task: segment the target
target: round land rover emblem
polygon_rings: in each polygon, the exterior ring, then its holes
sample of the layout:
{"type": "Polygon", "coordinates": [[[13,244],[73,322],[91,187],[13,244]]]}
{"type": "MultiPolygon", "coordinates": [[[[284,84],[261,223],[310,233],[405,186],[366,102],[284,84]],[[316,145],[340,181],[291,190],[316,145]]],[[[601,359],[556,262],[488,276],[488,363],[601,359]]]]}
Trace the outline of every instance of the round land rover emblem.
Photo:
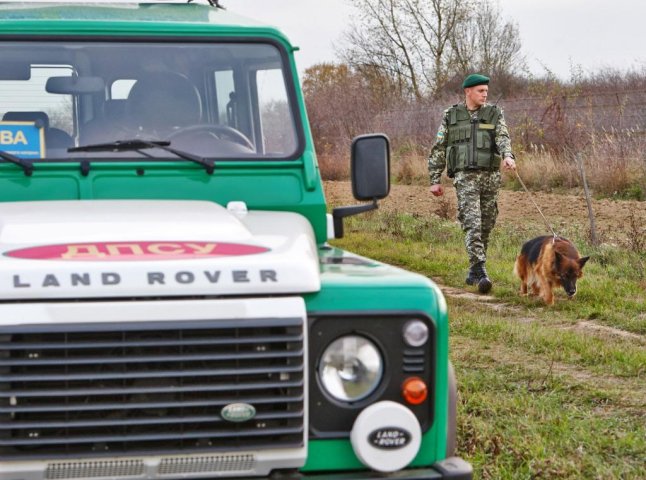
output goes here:
{"type": "Polygon", "coordinates": [[[256,413],[256,409],[252,405],[245,403],[233,403],[226,406],[222,408],[221,413],[222,418],[227,421],[232,422],[243,422],[251,419],[255,417],[256,413]]]}
{"type": "Polygon", "coordinates": [[[383,427],[371,432],[368,437],[369,443],[375,447],[380,449],[389,450],[399,449],[408,445],[411,439],[411,434],[407,431],[401,428],[395,427],[383,427]]]}

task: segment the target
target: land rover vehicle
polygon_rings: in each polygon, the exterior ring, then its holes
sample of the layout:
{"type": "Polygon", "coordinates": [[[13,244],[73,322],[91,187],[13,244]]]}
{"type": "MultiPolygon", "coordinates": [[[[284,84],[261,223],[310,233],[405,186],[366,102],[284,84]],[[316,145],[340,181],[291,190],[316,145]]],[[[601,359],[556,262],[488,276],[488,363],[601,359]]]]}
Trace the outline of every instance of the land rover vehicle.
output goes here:
{"type": "Polygon", "coordinates": [[[248,21],[226,10],[205,4],[11,3],[0,4],[0,440],[0,480],[267,477],[313,477],[337,474],[360,479],[392,474],[398,478],[471,478],[470,465],[453,455],[455,420],[455,384],[448,359],[448,322],[446,305],[438,287],[427,278],[329,246],[328,240],[341,235],[343,217],[371,208],[388,193],[389,143],[383,135],[361,135],[352,144],[353,190],[360,204],[328,212],[290,42],[278,30],[248,21]]]}

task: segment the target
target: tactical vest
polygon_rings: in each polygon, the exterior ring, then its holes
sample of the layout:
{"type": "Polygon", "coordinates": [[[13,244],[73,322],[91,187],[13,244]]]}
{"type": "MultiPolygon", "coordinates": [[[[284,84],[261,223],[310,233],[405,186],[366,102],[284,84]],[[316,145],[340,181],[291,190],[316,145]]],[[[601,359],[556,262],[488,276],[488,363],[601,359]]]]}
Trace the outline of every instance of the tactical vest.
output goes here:
{"type": "Polygon", "coordinates": [[[462,170],[495,170],[499,168],[501,159],[495,143],[495,129],[501,112],[495,105],[487,105],[480,108],[475,119],[472,118],[464,104],[457,104],[449,109],[448,116],[447,148],[446,152],[447,164],[447,175],[454,178],[455,172],[462,170]]]}

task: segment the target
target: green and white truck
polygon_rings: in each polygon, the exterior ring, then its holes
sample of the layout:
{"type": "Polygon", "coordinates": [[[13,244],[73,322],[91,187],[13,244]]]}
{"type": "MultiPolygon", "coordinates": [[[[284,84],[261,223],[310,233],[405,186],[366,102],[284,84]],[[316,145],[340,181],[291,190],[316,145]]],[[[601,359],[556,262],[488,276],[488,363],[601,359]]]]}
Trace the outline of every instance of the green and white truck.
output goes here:
{"type": "Polygon", "coordinates": [[[351,143],[352,185],[357,204],[328,212],[294,59],[295,48],[279,30],[250,21],[209,3],[0,2],[0,480],[83,479],[176,479],[241,477],[371,479],[471,479],[471,465],[454,456],[456,385],[449,360],[447,307],[439,289],[430,279],[329,246],[328,240],[342,236],[343,217],[374,208],[389,191],[389,144],[385,135],[361,135],[351,143]]]}

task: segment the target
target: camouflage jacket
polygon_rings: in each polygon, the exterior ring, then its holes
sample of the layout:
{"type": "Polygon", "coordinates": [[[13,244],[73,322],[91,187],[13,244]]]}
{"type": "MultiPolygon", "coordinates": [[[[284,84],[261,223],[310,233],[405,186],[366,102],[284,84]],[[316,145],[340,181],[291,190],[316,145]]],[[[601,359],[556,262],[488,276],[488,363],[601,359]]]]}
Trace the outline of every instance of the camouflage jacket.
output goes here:
{"type": "MultiPolygon", "coordinates": [[[[431,184],[439,184],[441,181],[441,176],[446,166],[446,151],[448,143],[447,135],[449,122],[449,113],[452,107],[444,111],[441,124],[440,124],[436,138],[436,142],[432,149],[428,159],[428,167],[431,184]]],[[[495,141],[496,147],[502,158],[513,156],[510,137],[502,109],[500,109],[500,114],[495,129],[495,141]]],[[[472,116],[477,115],[477,111],[471,113],[472,116]]]]}

